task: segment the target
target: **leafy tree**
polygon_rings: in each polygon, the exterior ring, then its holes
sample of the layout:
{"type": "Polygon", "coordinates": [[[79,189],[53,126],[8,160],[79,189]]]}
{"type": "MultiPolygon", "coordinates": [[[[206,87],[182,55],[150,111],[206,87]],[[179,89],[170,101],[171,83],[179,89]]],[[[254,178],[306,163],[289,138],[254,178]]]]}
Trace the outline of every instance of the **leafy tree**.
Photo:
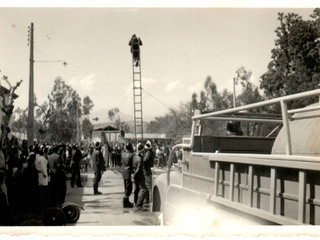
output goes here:
{"type": "Polygon", "coordinates": [[[50,108],[50,116],[47,121],[48,123],[48,128],[46,134],[50,137],[51,141],[56,142],[77,142],[77,121],[81,118],[82,114],[81,109],[81,99],[77,92],[69,86],[60,78],[56,78],[55,83],[53,89],[48,97],[50,108]]]}
{"type": "Polygon", "coordinates": [[[84,138],[89,139],[91,139],[92,136],[93,126],[89,119],[87,118],[85,118],[82,123],[82,127],[83,133],[82,131],[84,138]]]}
{"type": "Polygon", "coordinates": [[[14,132],[27,133],[27,129],[28,115],[28,109],[26,109],[24,110],[18,107],[18,108],[14,110],[13,115],[13,117],[12,128],[14,132]]]}
{"type": "Polygon", "coordinates": [[[130,132],[130,128],[128,124],[125,122],[121,122],[120,115],[120,110],[117,108],[113,108],[108,111],[108,116],[111,121],[115,121],[116,123],[117,128],[120,129],[125,132],[130,132]]]}
{"type": "MultiPolygon", "coordinates": [[[[237,76],[235,80],[236,80],[236,83],[240,83],[242,87],[242,93],[236,98],[237,105],[246,105],[262,101],[263,97],[260,95],[258,87],[257,87],[250,81],[252,74],[252,72],[247,70],[242,66],[236,72],[237,76]]],[[[242,129],[247,136],[256,136],[260,134],[260,132],[262,125],[261,123],[252,123],[248,122],[246,123],[242,123],[242,129]]],[[[260,113],[265,110],[261,108],[259,109],[253,109],[249,111],[251,112],[260,113]]]]}
{"type": "Polygon", "coordinates": [[[182,104],[179,108],[178,110],[170,109],[169,113],[162,117],[156,117],[154,121],[151,121],[147,128],[147,132],[155,132],[166,133],[167,137],[173,138],[173,139],[177,140],[181,139],[182,135],[186,135],[186,134],[190,135],[191,131],[191,118],[190,103],[188,104],[182,104]]]}
{"type": "MultiPolygon", "coordinates": [[[[264,91],[267,97],[272,98],[306,91],[318,88],[318,84],[320,83],[320,44],[319,40],[320,34],[319,29],[320,9],[315,9],[312,15],[313,20],[303,20],[302,17],[296,14],[292,13],[285,15],[282,13],[277,14],[280,25],[275,31],[277,35],[277,38],[275,42],[275,47],[272,51],[271,61],[268,66],[268,71],[261,76],[260,86],[264,91]]],[[[315,100],[310,101],[305,100],[293,102],[289,107],[302,107],[310,103],[315,100]]]]}
{"type": "Polygon", "coordinates": [[[83,108],[82,106],[83,114],[85,115],[89,115],[92,110],[94,106],[93,101],[89,98],[91,97],[87,96],[83,99],[83,108]]]}

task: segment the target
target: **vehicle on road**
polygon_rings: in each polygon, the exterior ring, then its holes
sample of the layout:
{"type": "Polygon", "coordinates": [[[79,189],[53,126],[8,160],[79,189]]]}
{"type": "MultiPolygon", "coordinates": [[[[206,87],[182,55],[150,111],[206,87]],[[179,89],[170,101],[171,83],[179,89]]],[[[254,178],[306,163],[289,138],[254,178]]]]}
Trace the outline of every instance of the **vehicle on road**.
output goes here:
{"type": "Polygon", "coordinates": [[[209,113],[205,113],[193,116],[193,121],[190,139],[185,139],[183,143],[174,146],[169,158],[167,172],[154,179],[153,190],[153,211],[161,211],[163,225],[173,225],[194,226],[198,224],[212,226],[253,225],[300,225],[305,224],[320,225],[320,103],[316,103],[304,108],[288,109],[288,105],[293,101],[320,97],[320,89],[311,91],[286,96],[244,106],[209,113]],[[172,164],[172,155],[176,149],[183,149],[183,159],[177,164],[172,164]],[[269,114],[263,110],[270,105],[281,108],[281,115],[269,114]],[[239,129],[240,123],[247,128],[239,129]],[[230,134],[231,129],[236,130],[230,134]],[[268,127],[262,128],[263,124],[268,127]],[[259,134],[254,135],[254,131],[259,134]]]}

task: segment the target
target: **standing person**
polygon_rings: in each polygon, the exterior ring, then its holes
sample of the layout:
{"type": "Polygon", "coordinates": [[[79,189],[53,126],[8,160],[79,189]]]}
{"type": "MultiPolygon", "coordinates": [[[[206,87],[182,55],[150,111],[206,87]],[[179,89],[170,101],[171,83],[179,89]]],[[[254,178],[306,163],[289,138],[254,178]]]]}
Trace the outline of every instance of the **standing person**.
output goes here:
{"type": "Polygon", "coordinates": [[[9,224],[9,220],[10,214],[9,207],[6,194],[4,192],[2,189],[3,189],[5,180],[5,175],[4,171],[0,170],[0,214],[0,226],[8,226],[9,224]]]}
{"type": "Polygon", "coordinates": [[[162,169],[163,167],[164,155],[162,149],[162,147],[158,146],[157,145],[156,154],[157,163],[156,167],[159,168],[161,166],[162,169]]]}
{"type": "Polygon", "coordinates": [[[144,154],[143,156],[144,147],[140,142],[137,146],[137,149],[135,155],[134,153],[133,162],[133,177],[132,175],[135,184],[134,197],[135,207],[136,205],[137,210],[141,211],[145,211],[148,209],[143,208],[144,201],[147,195],[147,187],[145,183],[145,180],[143,172],[143,160],[144,154]]]}
{"type": "Polygon", "coordinates": [[[125,208],[129,208],[133,207],[133,202],[132,204],[129,200],[129,198],[132,192],[132,183],[131,178],[133,162],[133,148],[131,144],[129,143],[127,143],[124,150],[123,150],[121,154],[122,174],[124,182],[124,190],[123,207],[125,208]]]}
{"type": "Polygon", "coordinates": [[[92,155],[92,159],[94,176],[94,181],[93,186],[94,194],[97,195],[102,194],[102,193],[98,191],[98,186],[102,176],[103,172],[104,171],[106,170],[105,163],[101,150],[101,147],[100,142],[96,142],[95,145],[95,149],[92,155]]]}
{"type": "Polygon", "coordinates": [[[53,153],[49,156],[48,160],[51,173],[50,179],[51,191],[51,195],[52,205],[55,207],[59,206],[65,202],[65,197],[67,188],[66,185],[66,180],[65,171],[66,167],[64,163],[63,158],[61,154],[63,150],[60,146],[55,146],[53,149],[53,153]]]}
{"type": "Polygon", "coordinates": [[[151,200],[152,196],[152,173],[151,168],[152,168],[154,164],[154,160],[155,156],[153,151],[151,142],[148,140],[145,145],[145,152],[143,160],[143,171],[147,188],[147,195],[145,201],[146,205],[147,203],[148,205],[151,200]]]}
{"type": "Polygon", "coordinates": [[[71,181],[71,187],[74,188],[74,184],[76,180],[77,187],[83,187],[81,183],[80,167],[80,163],[83,157],[81,152],[78,146],[74,145],[72,148],[71,169],[72,174],[71,181]]]}
{"type": "Polygon", "coordinates": [[[28,165],[24,171],[24,185],[26,189],[26,194],[25,192],[26,198],[26,203],[28,210],[32,211],[33,212],[37,209],[39,197],[39,186],[38,175],[38,171],[35,166],[36,155],[32,152],[29,156],[27,161],[28,165]]]}
{"type": "Polygon", "coordinates": [[[38,175],[39,189],[41,202],[47,200],[48,194],[48,171],[47,167],[48,163],[47,159],[44,156],[45,150],[44,146],[40,146],[36,145],[35,150],[36,158],[35,165],[38,171],[38,175]]]}

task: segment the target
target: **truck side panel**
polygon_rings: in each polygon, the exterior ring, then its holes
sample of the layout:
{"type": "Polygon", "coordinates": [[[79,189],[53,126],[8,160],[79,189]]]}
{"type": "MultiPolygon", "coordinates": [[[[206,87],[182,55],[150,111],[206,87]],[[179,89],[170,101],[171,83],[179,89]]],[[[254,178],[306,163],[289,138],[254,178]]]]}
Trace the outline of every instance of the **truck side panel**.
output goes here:
{"type": "MultiPolygon", "coordinates": [[[[268,167],[260,163],[254,164],[245,164],[233,162],[225,162],[222,160],[214,161],[209,155],[203,156],[203,154],[192,153],[186,150],[183,155],[189,164],[183,167],[183,182],[182,187],[195,192],[211,195],[225,200],[231,204],[235,203],[246,206],[255,211],[257,210],[272,214],[277,217],[274,219],[274,223],[279,223],[277,216],[292,220],[292,225],[299,222],[307,224],[320,224],[320,171],[313,171],[311,170],[303,171],[305,178],[305,183],[301,177],[301,169],[278,167],[273,167],[271,162],[268,167]],[[301,183],[305,192],[301,194],[305,197],[304,201],[299,199],[301,188],[301,183]],[[233,184],[232,181],[231,175],[233,175],[233,184]],[[218,178],[218,184],[215,183],[218,178]]],[[[214,159],[219,159],[219,154],[213,154],[214,159]]],[[[241,155],[237,157],[241,160],[241,155]]]]}

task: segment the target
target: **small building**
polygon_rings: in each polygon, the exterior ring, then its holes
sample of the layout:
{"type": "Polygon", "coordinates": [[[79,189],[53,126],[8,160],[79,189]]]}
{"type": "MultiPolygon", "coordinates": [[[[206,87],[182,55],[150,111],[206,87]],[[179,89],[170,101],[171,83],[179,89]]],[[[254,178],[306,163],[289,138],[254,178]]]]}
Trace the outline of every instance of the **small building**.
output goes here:
{"type": "MultiPolygon", "coordinates": [[[[149,140],[155,145],[161,145],[170,146],[173,144],[173,140],[172,139],[167,137],[165,133],[143,133],[143,140],[145,141],[149,140]]],[[[126,141],[134,142],[135,140],[135,134],[133,133],[125,133],[125,135],[124,137],[126,141]]],[[[141,139],[141,135],[139,134],[137,134],[137,139],[141,139]]]]}
{"type": "Polygon", "coordinates": [[[119,129],[105,123],[101,124],[94,125],[94,128],[92,132],[92,142],[96,142],[98,141],[102,143],[102,145],[107,142],[110,143],[124,143],[126,142],[123,135],[125,134],[123,132],[121,135],[121,131],[119,129]]]}

